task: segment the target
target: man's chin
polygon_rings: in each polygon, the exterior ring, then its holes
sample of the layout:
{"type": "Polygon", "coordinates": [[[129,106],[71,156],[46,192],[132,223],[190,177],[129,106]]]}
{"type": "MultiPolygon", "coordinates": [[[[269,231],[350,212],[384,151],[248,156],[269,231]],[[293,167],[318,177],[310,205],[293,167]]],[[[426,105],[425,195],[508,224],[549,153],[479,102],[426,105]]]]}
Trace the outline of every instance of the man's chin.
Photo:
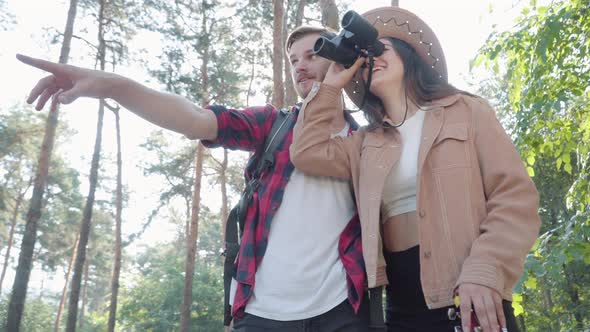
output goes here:
{"type": "Polygon", "coordinates": [[[303,99],[305,99],[309,93],[313,84],[313,81],[304,81],[306,82],[299,83],[297,89],[297,94],[303,99]]]}

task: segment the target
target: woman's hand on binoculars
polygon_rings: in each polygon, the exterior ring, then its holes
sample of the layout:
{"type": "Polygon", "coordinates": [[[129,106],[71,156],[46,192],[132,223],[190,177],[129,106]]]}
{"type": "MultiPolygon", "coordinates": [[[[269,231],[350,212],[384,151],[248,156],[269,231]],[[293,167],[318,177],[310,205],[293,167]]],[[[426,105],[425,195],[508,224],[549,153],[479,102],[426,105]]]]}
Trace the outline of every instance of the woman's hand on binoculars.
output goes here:
{"type": "Polygon", "coordinates": [[[353,78],[355,74],[361,67],[367,59],[363,57],[359,57],[353,65],[349,68],[344,68],[344,66],[335,62],[331,64],[325,77],[323,83],[339,89],[341,89],[353,78]]]}

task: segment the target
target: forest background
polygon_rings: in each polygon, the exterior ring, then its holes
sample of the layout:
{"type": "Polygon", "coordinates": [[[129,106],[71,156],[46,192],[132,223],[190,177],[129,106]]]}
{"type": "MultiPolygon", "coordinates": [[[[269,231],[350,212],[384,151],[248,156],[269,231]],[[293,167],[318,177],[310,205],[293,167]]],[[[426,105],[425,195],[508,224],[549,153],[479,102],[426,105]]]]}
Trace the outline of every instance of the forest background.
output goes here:
{"type": "MultiPolygon", "coordinates": [[[[14,56],[17,52],[50,60],[122,73],[157,89],[178,93],[201,105],[217,103],[240,107],[272,103],[278,106],[294,104],[296,99],[282,47],[287,32],[300,24],[326,24],[338,29],[339,18],[348,8],[361,12],[398,1],[296,0],[181,0],[74,0],[64,1],[0,0],[0,215],[0,331],[26,331],[220,331],[222,327],[222,222],[244,186],[242,176],[248,153],[222,150],[207,150],[198,143],[157,128],[109,101],[81,100],[71,105],[36,112],[23,101],[42,73],[17,62],[14,56]]],[[[400,6],[416,13],[432,26],[442,43],[448,60],[451,84],[489,98],[499,113],[541,195],[542,234],[525,260],[525,271],[516,288],[513,302],[522,331],[590,331],[590,187],[589,182],[590,162],[590,0],[522,1],[518,0],[468,1],[401,0],[400,6]]]]}

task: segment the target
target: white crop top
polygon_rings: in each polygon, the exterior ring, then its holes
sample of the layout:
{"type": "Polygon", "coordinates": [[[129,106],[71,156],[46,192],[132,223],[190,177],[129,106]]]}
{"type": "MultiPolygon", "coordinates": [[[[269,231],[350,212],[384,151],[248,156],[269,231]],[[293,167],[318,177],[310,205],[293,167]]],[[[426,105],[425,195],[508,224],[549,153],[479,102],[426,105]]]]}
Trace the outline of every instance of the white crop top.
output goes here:
{"type": "Polygon", "coordinates": [[[420,142],[425,113],[423,110],[418,110],[413,116],[406,120],[404,124],[397,128],[401,134],[402,148],[400,159],[392,168],[385,180],[385,184],[382,195],[381,209],[382,219],[384,221],[390,217],[413,211],[416,211],[416,205],[417,167],[420,142]]]}

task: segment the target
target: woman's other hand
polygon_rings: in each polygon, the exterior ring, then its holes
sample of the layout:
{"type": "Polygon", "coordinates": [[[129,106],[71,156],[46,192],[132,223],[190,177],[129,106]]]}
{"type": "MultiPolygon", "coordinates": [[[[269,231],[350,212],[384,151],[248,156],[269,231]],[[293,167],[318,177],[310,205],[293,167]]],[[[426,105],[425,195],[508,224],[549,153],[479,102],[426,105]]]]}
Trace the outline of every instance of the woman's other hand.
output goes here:
{"type": "Polygon", "coordinates": [[[464,283],[459,286],[458,290],[460,302],[460,310],[463,328],[463,331],[470,331],[469,328],[471,325],[471,311],[473,307],[483,332],[497,332],[506,327],[506,320],[503,309],[501,295],[496,291],[488,287],[476,284],[464,283]]]}

